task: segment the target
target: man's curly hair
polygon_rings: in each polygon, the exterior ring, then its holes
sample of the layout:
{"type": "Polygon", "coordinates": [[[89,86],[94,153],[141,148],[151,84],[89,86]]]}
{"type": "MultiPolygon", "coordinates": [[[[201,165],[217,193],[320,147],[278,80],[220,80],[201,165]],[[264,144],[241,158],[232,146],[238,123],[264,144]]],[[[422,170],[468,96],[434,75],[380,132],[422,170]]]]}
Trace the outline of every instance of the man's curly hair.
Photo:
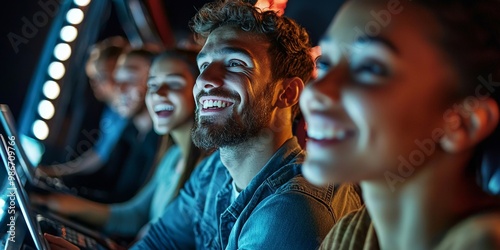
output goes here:
{"type": "Polygon", "coordinates": [[[298,77],[307,82],[310,78],[314,67],[314,63],[309,55],[309,51],[311,47],[308,33],[294,21],[290,18],[277,16],[275,12],[271,11],[265,11],[261,12],[249,3],[239,0],[230,0],[222,1],[218,0],[204,5],[193,18],[190,23],[190,27],[196,34],[202,38],[207,38],[212,31],[223,26],[235,26],[240,28],[245,31],[252,32],[265,35],[270,43],[268,53],[270,57],[272,68],[272,76],[274,81],[287,78],[298,77]]]}

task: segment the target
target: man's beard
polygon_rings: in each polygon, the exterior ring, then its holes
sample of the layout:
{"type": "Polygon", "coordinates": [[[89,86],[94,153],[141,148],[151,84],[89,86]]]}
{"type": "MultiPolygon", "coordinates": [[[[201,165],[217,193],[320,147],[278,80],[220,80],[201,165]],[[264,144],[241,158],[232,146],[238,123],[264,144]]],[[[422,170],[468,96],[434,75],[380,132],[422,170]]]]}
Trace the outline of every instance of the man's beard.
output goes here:
{"type": "MultiPolygon", "coordinates": [[[[198,147],[204,149],[217,149],[223,147],[229,147],[238,145],[255,137],[259,134],[261,130],[268,126],[270,120],[271,110],[271,95],[271,88],[266,88],[263,94],[256,98],[253,103],[246,105],[243,109],[241,116],[236,113],[234,106],[230,107],[233,111],[232,115],[224,121],[216,120],[221,117],[213,116],[199,116],[199,112],[201,107],[197,107],[195,118],[195,123],[192,130],[192,139],[194,144],[198,147]]],[[[217,96],[234,97],[231,99],[235,100],[235,95],[227,94],[217,94],[217,96]]],[[[207,94],[200,94],[197,99],[202,95],[207,94]]]]}

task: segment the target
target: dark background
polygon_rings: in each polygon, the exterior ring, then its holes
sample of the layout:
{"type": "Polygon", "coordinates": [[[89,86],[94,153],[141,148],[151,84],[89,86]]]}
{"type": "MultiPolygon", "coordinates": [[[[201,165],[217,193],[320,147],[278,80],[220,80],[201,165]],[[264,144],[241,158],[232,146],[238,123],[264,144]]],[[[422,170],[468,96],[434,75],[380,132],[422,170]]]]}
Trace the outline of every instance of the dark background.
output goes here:
{"type": "Polygon", "coordinates": [[[27,44],[20,44],[18,47],[19,51],[16,53],[8,38],[8,34],[11,32],[22,36],[22,28],[23,24],[22,17],[25,17],[31,20],[35,13],[42,10],[37,1],[22,0],[18,1],[12,1],[4,2],[4,6],[0,9],[0,34],[1,46],[0,79],[1,83],[0,96],[0,103],[4,103],[9,105],[16,119],[17,119],[23,103],[25,95],[42,49],[44,44],[45,39],[49,30],[52,19],[44,26],[38,29],[37,33],[33,38],[29,39],[27,44]]]}

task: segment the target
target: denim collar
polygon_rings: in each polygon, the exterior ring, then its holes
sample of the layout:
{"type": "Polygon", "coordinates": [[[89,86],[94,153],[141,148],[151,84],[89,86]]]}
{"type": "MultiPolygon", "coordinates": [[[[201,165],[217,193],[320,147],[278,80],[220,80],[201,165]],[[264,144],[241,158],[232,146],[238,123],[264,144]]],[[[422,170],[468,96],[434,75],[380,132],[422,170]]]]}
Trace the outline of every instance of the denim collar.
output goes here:
{"type": "MultiPolygon", "coordinates": [[[[263,191],[257,191],[260,189],[264,188],[262,184],[267,183],[266,187],[279,187],[286,182],[300,171],[300,164],[302,164],[304,154],[298,142],[296,136],[287,140],[275,153],[254,178],[250,181],[249,185],[245,188],[235,200],[227,209],[228,212],[234,216],[234,220],[238,218],[243,209],[247,207],[255,195],[262,195],[263,191]]],[[[220,193],[225,192],[232,191],[231,183],[232,179],[228,173],[228,177],[220,193]]]]}

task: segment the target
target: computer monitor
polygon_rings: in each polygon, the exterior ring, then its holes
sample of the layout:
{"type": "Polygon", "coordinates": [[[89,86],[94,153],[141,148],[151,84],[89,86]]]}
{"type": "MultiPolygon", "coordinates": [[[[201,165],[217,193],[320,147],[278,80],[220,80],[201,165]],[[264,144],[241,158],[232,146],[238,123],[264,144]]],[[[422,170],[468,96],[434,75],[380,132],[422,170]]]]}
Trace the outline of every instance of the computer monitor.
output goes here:
{"type": "MultiPolygon", "coordinates": [[[[0,104],[0,122],[2,125],[7,137],[13,137],[16,143],[13,147],[16,152],[19,163],[18,173],[24,186],[27,180],[31,183],[36,182],[35,165],[33,165],[29,158],[24,149],[25,148],[18,144],[24,142],[22,141],[26,141],[26,138],[20,137],[17,132],[14,119],[12,114],[7,104],[0,104]]],[[[30,152],[33,154],[34,158],[38,158],[38,162],[41,157],[43,152],[39,151],[43,148],[40,146],[33,146],[34,141],[31,141],[30,148],[38,152],[30,152]]]]}
{"type": "Polygon", "coordinates": [[[17,211],[15,207],[17,205],[23,216],[24,220],[32,238],[36,248],[39,249],[45,250],[51,249],[43,236],[43,234],[39,224],[34,216],[32,216],[28,195],[25,190],[18,175],[17,176],[16,161],[17,153],[14,148],[16,143],[13,139],[7,142],[3,135],[0,134],[1,145],[0,148],[0,154],[2,162],[5,167],[5,171],[7,171],[8,181],[10,187],[7,188],[8,192],[9,200],[14,202],[13,211],[17,211]]]}

